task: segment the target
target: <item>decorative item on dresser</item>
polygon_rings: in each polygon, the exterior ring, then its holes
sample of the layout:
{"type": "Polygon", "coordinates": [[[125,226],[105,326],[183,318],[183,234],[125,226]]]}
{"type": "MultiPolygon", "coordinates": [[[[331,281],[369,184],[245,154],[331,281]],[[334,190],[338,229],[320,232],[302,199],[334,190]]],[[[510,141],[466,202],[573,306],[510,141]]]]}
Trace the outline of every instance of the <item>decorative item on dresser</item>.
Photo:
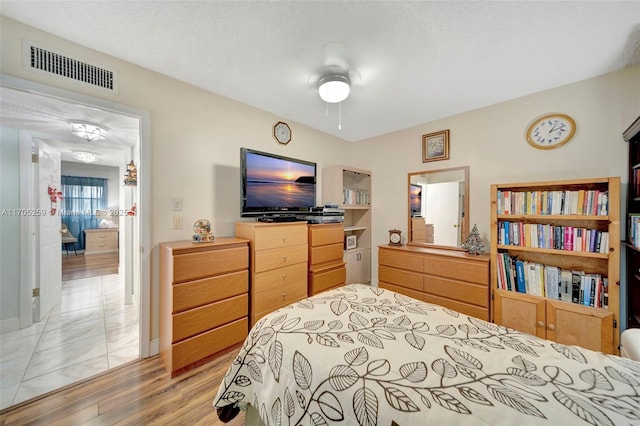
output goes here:
{"type": "Polygon", "coordinates": [[[189,368],[205,362],[220,353],[233,347],[246,337],[248,330],[248,281],[249,249],[247,240],[233,237],[221,237],[212,242],[195,244],[191,241],[160,242],[160,354],[167,369],[175,376],[189,368]]]}
{"type": "Polygon", "coordinates": [[[627,200],[627,232],[625,248],[626,256],[626,275],[627,327],[640,328],[640,211],[640,116],[623,132],[623,139],[629,143],[628,185],[627,200]]]}
{"type": "Polygon", "coordinates": [[[344,255],[346,266],[346,283],[369,283],[371,278],[371,172],[348,166],[336,165],[323,168],[323,201],[325,205],[335,205],[344,210],[344,232],[346,236],[356,236],[356,248],[345,250],[344,255]]]}
{"type": "Polygon", "coordinates": [[[606,353],[618,354],[619,338],[619,259],[620,177],[601,178],[491,185],[491,266],[492,318],[495,323],[567,345],[576,345],[606,353]]]}
{"type": "Polygon", "coordinates": [[[337,223],[333,224],[308,224],[308,238],[309,254],[308,261],[309,265],[308,278],[308,297],[321,292],[344,284],[346,279],[346,271],[345,264],[343,260],[343,242],[344,232],[342,223],[337,223]]]}
{"type": "Polygon", "coordinates": [[[85,255],[88,255],[101,253],[116,252],[118,251],[118,228],[100,228],[98,229],[85,229],[85,255]]]}
{"type": "Polygon", "coordinates": [[[268,223],[264,222],[236,222],[235,227],[235,235],[250,241],[251,268],[250,275],[250,321],[251,327],[263,316],[272,311],[301,299],[307,296],[307,261],[308,257],[307,234],[307,222],[268,223]]]}
{"type": "Polygon", "coordinates": [[[415,246],[399,246],[379,245],[378,286],[427,302],[437,304],[485,320],[489,320],[489,255],[472,255],[456,250],[430,248],[415,246]]]}

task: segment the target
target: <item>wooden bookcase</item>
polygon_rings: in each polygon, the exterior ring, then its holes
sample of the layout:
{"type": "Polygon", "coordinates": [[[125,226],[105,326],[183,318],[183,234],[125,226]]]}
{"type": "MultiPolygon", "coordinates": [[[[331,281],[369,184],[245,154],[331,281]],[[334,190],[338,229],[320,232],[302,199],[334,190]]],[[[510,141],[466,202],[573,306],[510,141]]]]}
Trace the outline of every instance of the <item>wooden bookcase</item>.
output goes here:
{"type": "Polygon", "coordinates": [[[608,353],[618,353],[619,337],[620,205],[620,177],[508,184],[495,184],[491,186],[491,274],[492,320],[496,323],[564,344],[575,345],[608,353]],[[542,292],[545,274],[555,266],[561,271],[572,271],[572,279],[577,276],[578,303],[560,300],[552,293],[552,299],[542,292]],[[594,306],[598,305],[601,299],[597,294],[582,296],[579,291],[582,277],[596,289],[598,281],[608,282],[608,307],[591,307],[588,302],[595,299],[594,306]],[[517,292],[517,279],[510,280],[515,268],[507,266],[513,259],[525,262],[532,271],[527,286],[528,293],[517,292]],[[590,242],[599,235],[608,235],[608,247],[602,242],[603,250],[590,250],[582,245],[583,237],[590,242]],[[595,213],[585,205],[584,199],[594,199],[596,204],[599,198],[606,206],[595,213]],[[575,251],[568,242],[582,244],[575,251]],[[568,207],[563,211],[558,211],[565,203],[568,207]],[[540,290],[536,292],[536,282],[541,284],[540,290]],[[603,197],[597,194],[607,194],[606,204],[603,197]],[[505,284],[506,289],[499,288],[500,284],[505,284]],[[508,289],[509,281],[512,289],[508,289]]]}
{"type": "Polygon", "coordinates": [[[627,228],[626,243],[626,315],[628,328],[640,328],[640,230],[640,226],[633,223],[640,220],[640,116],[623,133],[624,140],[628,142],[629,154],[627,206],[626,224],[627,228]]]}
{"type": "Polygon", "coordinates": [[[371,279],[371,171],[341,165],[323,167],[323,204],[334,203],[345,210],[344,231],[345,235],[356,235],[356,248],[344,251],[344,260],[346,264],[346,283],[368,283],[371,279]]]}

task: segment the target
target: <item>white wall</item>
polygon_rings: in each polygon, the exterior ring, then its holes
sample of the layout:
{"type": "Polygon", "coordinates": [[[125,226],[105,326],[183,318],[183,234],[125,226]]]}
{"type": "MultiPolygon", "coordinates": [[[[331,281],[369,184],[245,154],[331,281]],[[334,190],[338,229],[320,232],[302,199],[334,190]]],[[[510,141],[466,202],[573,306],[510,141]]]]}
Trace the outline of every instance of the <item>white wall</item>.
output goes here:
{"type": "Polygon", "coordinates": [[[19,269],[15,266],[19,264],[20,244],[20,216],[11,213],[11,209],[16,209],[20,208],[19,187],[19,132],[14,129],[0,127],[0,213],[0,263],[0,332],[4,329],[8,331],[19,328],[19,302],[20,280],[19,269]]]}
{"type": "Polygon", "coordinates": [[[107,179],[107,208],[112,209],[119,209],[120,200],[119,195],[120,189],[123,185],[124,175],[120,179],[120,172],[118,167],[82,163],[63,161],[61,163],[61,174],[68,176],[93,177],[107,179]]]}

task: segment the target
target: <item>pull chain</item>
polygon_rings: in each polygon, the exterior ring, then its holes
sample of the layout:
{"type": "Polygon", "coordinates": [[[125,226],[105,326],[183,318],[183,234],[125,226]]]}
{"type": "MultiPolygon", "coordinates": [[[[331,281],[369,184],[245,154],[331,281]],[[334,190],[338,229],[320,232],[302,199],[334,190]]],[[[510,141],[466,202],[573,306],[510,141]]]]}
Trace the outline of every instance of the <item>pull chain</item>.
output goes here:
{"type": "Polygon", "coordinates": [[[343,129],[342,128],[341,117],[341,103],[342,102],[338,103],[339,112],[338,129],[339,130],[343,129]]]}

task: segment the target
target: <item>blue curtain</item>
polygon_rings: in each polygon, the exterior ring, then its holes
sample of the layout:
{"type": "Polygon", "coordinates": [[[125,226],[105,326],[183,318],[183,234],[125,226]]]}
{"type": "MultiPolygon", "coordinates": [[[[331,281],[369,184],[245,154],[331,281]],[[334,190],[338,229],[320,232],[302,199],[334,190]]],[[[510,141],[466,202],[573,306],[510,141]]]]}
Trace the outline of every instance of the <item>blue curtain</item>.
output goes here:
{"type": "Polygon", "coordinates": [[[107,179],[101,178],[70,176],[61,176],[62,191],[63,195],[61,208],[62,212],[62,223],[66,224],[71,234],[78,239],[77,249],[81,250],[85,248],[85,239],[84,230],[98,228],[98,220],[95,215],[96,209],[105,209],[107,206],[107,179]]]}

